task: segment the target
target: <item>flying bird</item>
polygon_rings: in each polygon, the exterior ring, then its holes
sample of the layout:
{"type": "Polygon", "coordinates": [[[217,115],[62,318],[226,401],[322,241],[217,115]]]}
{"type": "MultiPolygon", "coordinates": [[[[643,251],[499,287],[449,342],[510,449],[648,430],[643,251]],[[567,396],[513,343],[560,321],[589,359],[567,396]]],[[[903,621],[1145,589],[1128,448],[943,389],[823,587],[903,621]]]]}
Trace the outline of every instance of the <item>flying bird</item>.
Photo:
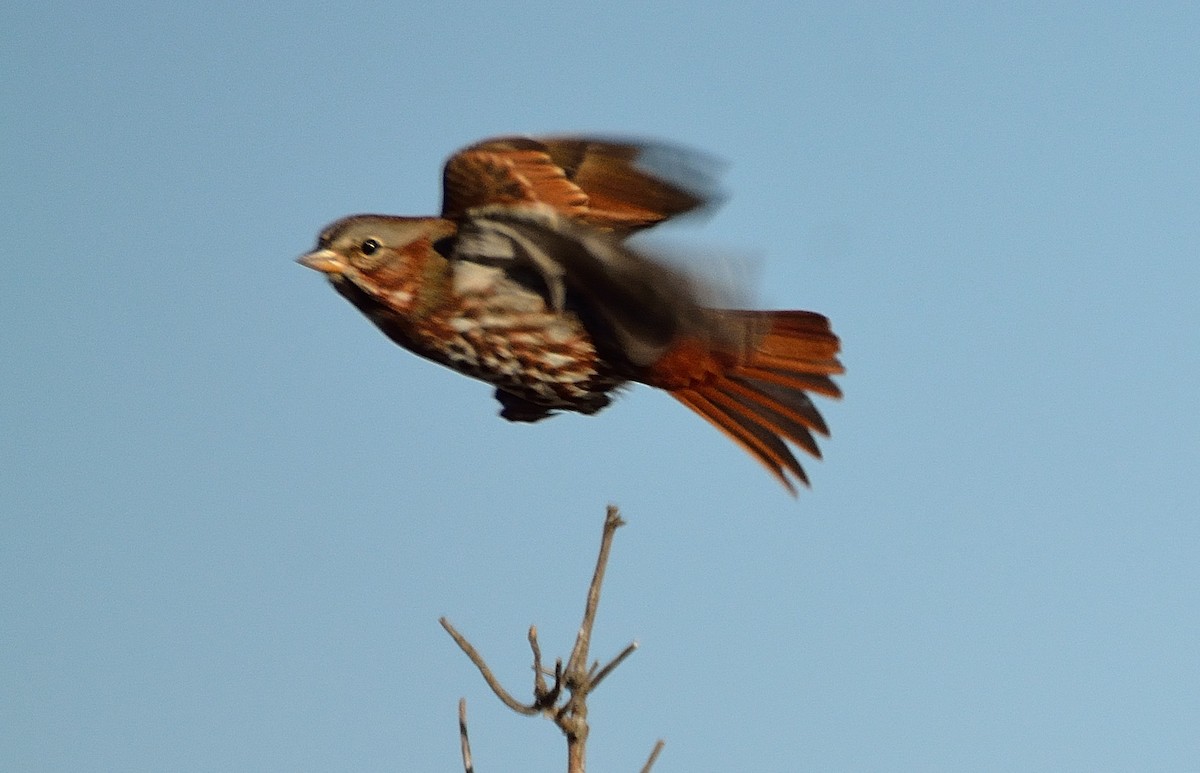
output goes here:
{"type": "Polygon", "coordinates": [[[844,371],[837,358],[840,345],[825,316],[809,311],[755,311],[709,308],[702,283],[626,243],[631,234],[713,202],[702,175],[703,157],[670,146],[581,137],[542,138],[503,137],[485,140],[456,152],[444,165],[442,213],[438,218],[364,214],[339,219],[321,231],[315,248],[297,261],[326,275],[336,289],[395,343],[421,356],[494,386],[503,419],[531,423],[565,410],[591,415],[610,405],[614,391],[631,381],[662,389],[741,445],[795,496],[795,482],[810,483],[788,442],[820,458],[813,433],[829,434],[808,393],[837,398],[842,393],[830,377],[844,371]]]}

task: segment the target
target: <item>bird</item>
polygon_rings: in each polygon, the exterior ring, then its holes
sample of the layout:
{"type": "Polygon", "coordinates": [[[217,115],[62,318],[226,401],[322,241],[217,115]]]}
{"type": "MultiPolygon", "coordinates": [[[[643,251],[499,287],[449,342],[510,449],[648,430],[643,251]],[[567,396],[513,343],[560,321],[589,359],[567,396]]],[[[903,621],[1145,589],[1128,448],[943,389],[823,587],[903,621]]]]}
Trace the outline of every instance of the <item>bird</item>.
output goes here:
{"type": "Polygon", "coordinates": [[[764,466],[793,496],[810,481],[789,444],[821,458],[814,434],[829,436],[828,427],[809,396],[842,397],[832,376],[843,373],[839,341],[825,315],[801,310],[761,311],[710,307],[704,282],[628,241],[633,234],[672,218],[705,209],[715,201],[707,156],[666,143],[584,136],[527,137],[509,136],[484,139],[452,154],[443,167],[441,216],[353,215],[336,220],[320,232],[315,247],[296,261],[327,276],[333,287],[395,343],[420,356],[492,385],[504,420],[533,423],[563,411],[592,415],[604,409],[631,381],[660,389],[716,427],[764,466]]]}

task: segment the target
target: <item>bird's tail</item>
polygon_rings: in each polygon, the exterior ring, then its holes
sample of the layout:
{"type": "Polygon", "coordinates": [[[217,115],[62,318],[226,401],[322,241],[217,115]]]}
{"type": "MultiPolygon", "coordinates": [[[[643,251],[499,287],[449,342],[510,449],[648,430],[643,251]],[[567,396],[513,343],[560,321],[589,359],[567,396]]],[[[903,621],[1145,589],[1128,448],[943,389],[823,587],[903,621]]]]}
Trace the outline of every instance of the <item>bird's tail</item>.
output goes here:
{"type": "Polygon", "coordinates": [[[820,458],[813,432],[828,436],[828,428],[809,397],[809,392],[837,399],[842,394],[830,376],[844,372],[836,356],[841,346],[824,315],[803,311],[733,311],[720,313],[744,324],[746,330],[757,331],[750,345],[734,359],[712,358],[703,376],[667,388],[673,397],[706,419],[759,460],[794,496],[797,490],[790,476],[808,486],[808,478],[785,440],[820,458]]]}

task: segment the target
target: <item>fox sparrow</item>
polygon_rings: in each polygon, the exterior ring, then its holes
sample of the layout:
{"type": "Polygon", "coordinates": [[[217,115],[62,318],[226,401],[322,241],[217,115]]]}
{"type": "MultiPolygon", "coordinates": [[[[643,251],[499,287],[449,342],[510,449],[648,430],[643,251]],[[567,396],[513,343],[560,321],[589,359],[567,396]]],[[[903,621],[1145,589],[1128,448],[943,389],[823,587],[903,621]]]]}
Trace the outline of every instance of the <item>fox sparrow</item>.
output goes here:
{"type": "Polygon", "coordinates": [[[698,282],[625,244],[628,235],[709,202],[695,173],[698,157],[669,147],[585,138],[494,138],[470,146],[453,155],[444,166],[441,217],[354,215],[330,224],[299,263],[326,274],[334,287],[397,344],[429,359],[493,385],[504,419],[535,422],[563,409],[592,415],[610,403],[612,392],[630,380],[661,388],[735,440],[795,495],[793,478],[807,485],[807,477],[785,440],[819,458],[812,432],[828,435],[827,427],[806,393],[841,396],[830,376],[841,372],[838,341],[824,316],[808,311],[738,311],[706,307],[698,282]]]}

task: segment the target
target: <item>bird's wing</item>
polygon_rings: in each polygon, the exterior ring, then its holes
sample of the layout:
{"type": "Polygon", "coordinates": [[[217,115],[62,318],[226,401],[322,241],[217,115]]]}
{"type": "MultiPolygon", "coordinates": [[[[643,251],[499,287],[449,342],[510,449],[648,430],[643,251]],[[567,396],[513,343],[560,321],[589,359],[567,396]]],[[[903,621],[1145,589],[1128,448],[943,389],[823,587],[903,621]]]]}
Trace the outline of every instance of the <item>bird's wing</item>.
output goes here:
{"type": "MultiPolygon", "coordinates": [[[[612,363],[624,363],[623,376],[662,388],[724,432],[757,459],[794,495],[796,481],[807,484],[806,474],[787,443],[820,457],[813,433],[828,434],[827,427],[808,394],[841,395],[831,377],[843,371],[837,356],[841,344],[823,315],[801,311],[756,312],[706,308],[706,287],[689,276],[627,246],[617,234],[580,223],[543,204],[521,206],[488,206],[469,210],[461,223],[451,260],[490,266],[543,296],[548,306],[575,312],[589,332],[598,352],[612,363]]],[[[506,418],[528,421],[542,418],[545,412],[503,399],[506,418]]]]}
{"type": "MultiPolygon", "coordinates": [[[[720,342],[724,349],[738,349],[739,341],[727,339],[718,319],[701,305],[705,287],[688,276],[624,245],[617,234],[589,226],[562,215],[546,204],[523,206],[487,206],[469,210],[461,222],[452,258],[504,268],[511,275],[534,273],[544,287],[540,288],[550,306],[560,311],[567,307],[583,311],[587,320],[606,327],[604,339],[614,341],[622,357],[635,367],[653,364],[681,334],[720,342]]],[[[738,324],[732,335],[741,336],[744,325],[738,324]]]]}
{"type": "Polygon", "coordinates": [[[580,137],[542,138],[505,137],[489,139],[460,150],[447,161],[443,174],[443,217],[460,220],[470,209],[490,205],[544,204],[573,219],[624,235],[684,213],[694,211],[716,200],[713,170],[717,162],[700,154],[663,144],[622,142],[580,137]]]}

